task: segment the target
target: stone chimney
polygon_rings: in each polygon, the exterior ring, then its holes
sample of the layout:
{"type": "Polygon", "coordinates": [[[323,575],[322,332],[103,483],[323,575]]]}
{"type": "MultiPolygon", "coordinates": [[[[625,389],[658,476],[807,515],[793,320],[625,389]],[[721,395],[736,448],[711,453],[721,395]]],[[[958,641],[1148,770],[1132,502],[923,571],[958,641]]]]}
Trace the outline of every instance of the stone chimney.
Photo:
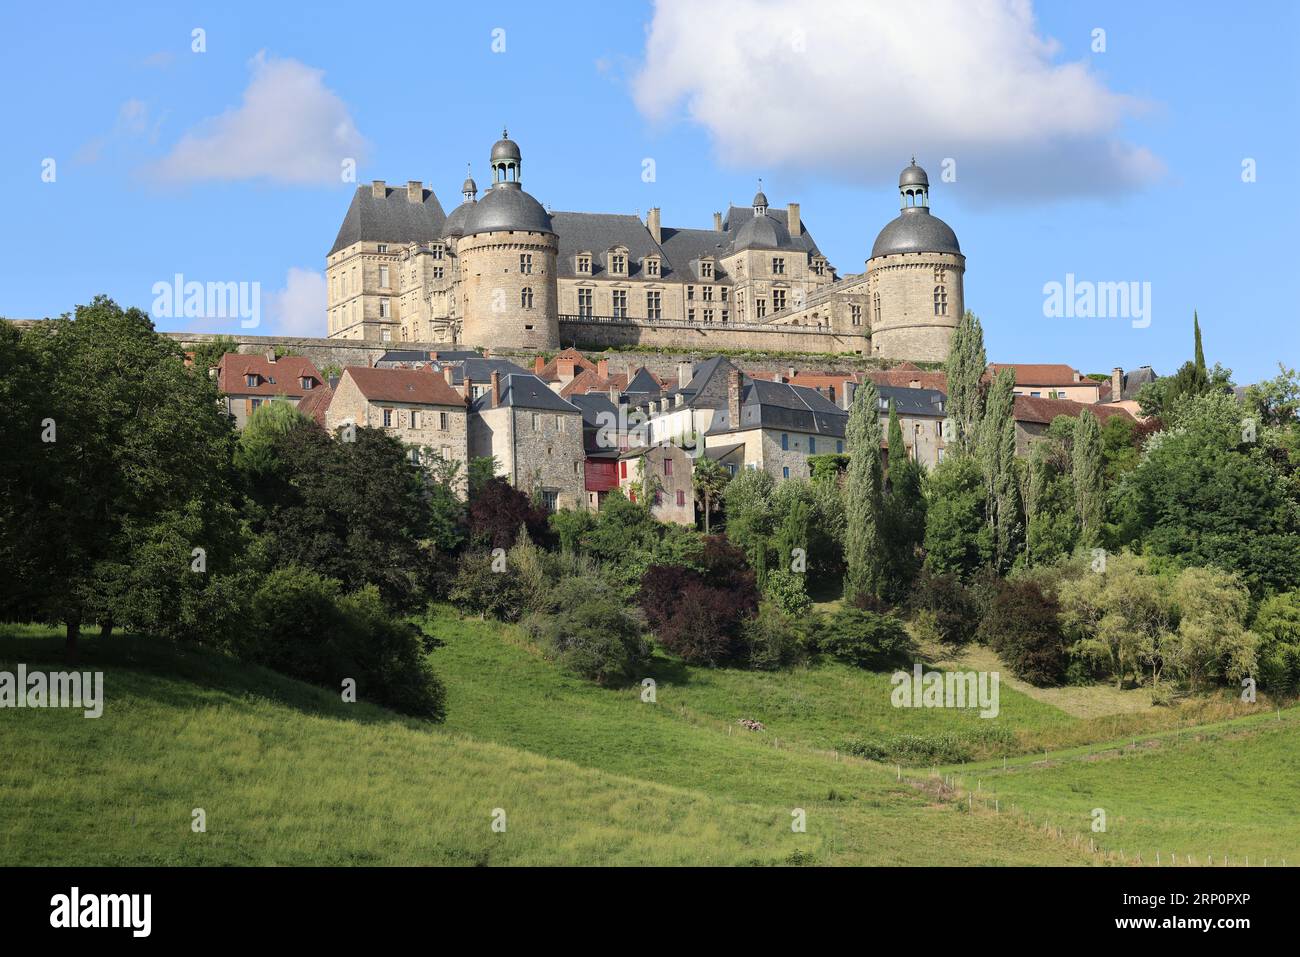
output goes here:
{"type": "Polygon", "coordinates": [[[801,218],[800,203],[788,203],[788,230],[791,236],[797,239],[801,234],[801,218]]]}
{"type": "Polygon", "coordinates": [[[372,197],[378,199],[382,199],[386,197],[386,190],[385,181],[381,180],[374,180],[372,183],[372,197]]]}
{"type": "Polygon", "coordinates": [[[619,406],[625,403],[617,386],[610,386],[608,394],[610,402],[617,408],[619,406]]]}
{"type": "Polygon", "coordinates": [[[463,378],[463,395],[467,401],[472,401],[473,397],[473,383],[471,378],[467,372],[463,378]]]}
{"type": "Polygon", "coordinates": [[[443,376],[448,386],[454,386],[454,369],[449,365],[443,367],[443,376]]]}
{"type": "Polygon", "coordinates": [[[423,185],[421,181],[408,181],[407,186],[407,194],[408,202],[415,203],[421,203],[423,200],[423,185]]]}
{"type": "Polygon", "coordinates": [[[728,377],[728,418],[730,428],[737,429],[740,425],[741,388],[741,374],[739,370],[732,370],[728,377]]]}
{"type": "Polygon", "coordinates": [[[575,358],[562,356],[557,359],[557,374],[559,379],[566,384],[575,377],[576,362],[575,358]]]}
{"type": "Polygon", "coordinates": [[[714,219],[714,231],[721,232],[723,229],[722,222],[722,216],[721,212],[717,212],[715,211],[713,215],[714,219]]]}
{"type": "Polygon", "coordinates": [[[609,362],[607,358],[602,358],[597,361],[597,376],[603,379],[609,378],[609,362]]]}
{"type": "Polygon", "coordinates": [[[497,408],[500,403],[500,373],[494,370],[491,374],[491,408],[497,408]]]}
{"type": "Polygon", "coordinates": [[[1121,367],[1113,367],[1111,375],[1111,379],[1112,401],[1119,401],[1122,399],[1123,379],[1123,371],[1121,367]]]}
{"type": "Polygon", "coordinates": [[[267,349],[264,354],[267,361],[273,364],[278,360],[274,349],[267,349]]]}
{"type": "Polygon", "coordinates": [[[788,382],[792,381],[796,374],[796,370],[794,366],[788,366],[786,372],[786,381],[788,382]]]}
{"type": "Polygon", "coordinates": [[[661,231],[660,207],[653,207],[648,211],[647,222],[647,228],[652,237],[657,244],[662,242],[661,231]]]}
{"type": "Polygon", "coordinates": [[[540,375],[544,369],[546,363],[543,357],[539,355],[535,357],[534,364],[534,374],[540,375]]]}
{"type": "Polygon", "coordinates": [[[852,407],[858,385],[856,381],[850,379],[845,381],[842,396],[842,406],[847,412],[852,407]]]}
{"type": "Polygon", "coordinates": [[[683,388],[687,386],[693,377],[694,371],[694,366],[692,362],[688,361],[682,361],[677,364],[677,369],[678,389],[683,388]]]}

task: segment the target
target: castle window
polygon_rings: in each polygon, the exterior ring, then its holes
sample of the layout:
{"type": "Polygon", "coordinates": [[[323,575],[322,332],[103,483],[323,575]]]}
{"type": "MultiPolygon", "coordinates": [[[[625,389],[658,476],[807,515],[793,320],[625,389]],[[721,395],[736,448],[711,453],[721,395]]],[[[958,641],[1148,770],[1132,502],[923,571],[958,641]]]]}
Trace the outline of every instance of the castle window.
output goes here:
{"type": "Polygon", "coordinates": [[[724,309],[721,312],[721,322],[725,324],[728,320],[728,310],[724,309]]]}
{"type": "Polygon", "coordinates": [[[657,291],[648,291],[646,297],[647,319],[662,319],[662,306],[661,293],[657,291]]]}
{"type": "Polygon", "coordinates": [[[593,314],[592,297],[592,289],[588,288],[580,288],[577,290],[578,312],[578,316],[590,318],[593,314]]]}
{"type": "Polygon", "coordinates": [[[873,294],[873,319],[876,324],[879,324],[881,320],[881,305],[879,292],[873,294]]]}
{"type": "Polygon", "coordinates": [[[387,298],[380,298],[379,303],[380,310],[379,312],[380,318],[389,318],[391,314],[391,300],[387,298]]]}
{"type": "Polygon", "coordinates": [[[943,286],[936,286],[934,290],[934,314],[937,316],[946,316],[948,313],[946,288],[943,286]]]}
{"type": "Polygon", "coordinates": [[[786,309],[786,290],[782,289],[772,289],[773,309],[775,313],[786,309]]]}
{"type": "Polygon", "coordinates": [[[377,253],[388,253],[388,245],[381,243],[377,245],[377,253]]]}
{"type": "Polygon", "coordinates": [[[391,329],[383,329],[381,336],[381,341],[391,341],[391,329]]]}
{"type": "Polygon", "coordinates": [[[785,260],[781,257],[774,257],[772,260],[772,273],[775,275],[785,275],[785,260]]]}
{"type": "Polygon", "coordinates": [[[704,301],[712,301],[713,297],[714,287],[710,286],[705,286],[702,290],[702,297],[704,301]]]}
{"type": "Polygon", "coordinates": [[[851,322],[853,326],[861,326],[861,306],[858,304],[850,304],[851,322]]]}
{"type": "Polygon", "coordinates": [[[658,277],[660,274],[660,264],[658,259],[650,258],[645,261],[646,275],[654,277],[658,277]]]}
{"type": "Polygon", "coordinates": [[[713,323],[713,315],[714,313],[712,309],[704,309],[703,312],[704,323],[713,323]]]}
{"type": "Polygon", "coordinates": [[[610,256],[610,272],[616,275],[624,275],[626,271],[626,257],[620,253],[615,253],[610,256]]]}
{"type": "Polygon", "coordinates": [[[755,301],[755,313],[757,318],[763,318],[766,314],[766,300],[762,298],[757,298],[755,301]]]}
{"type": "Polygon", "coordinates": [[[612,291],[612,313],[615,318],[626,318],[628,313],[627,306],[627,291],[622,289],[616,289],[612,291]]]}
{"type": "Polygon", "coordinates": [[[934,272],[934,281],[941,284],[945,282],[945,269],[941,266],[936,266],[934,272]]]}
{"type": "Polygon", "coordinates": [[[720,288],[720,298],[722,302],[727,302],[729,297],[728,290],[725,286],[720,288]]]}
{"type": "Polygon", "coordinates": [[[695,322],[695,310],[691,307],[687,312],[687,322],[695,322]]]}
{"type": "Polygon", "coordinates": [[[706,260],[700,261],[700,272],[701,278],[708,279],[713,278],[713,262],[706,260]]]}
{"type": "Polygon", "coordinates": [[[521,274],[528,275],[532,274],[532,254],[524,253],[520,255],[520,270],[521,274]]]}
{"type": "Polygon", "coordinates": [[[388,265],[382,265],[379,267],[380,283],[380,287],[386,289],[390,287],[390,271],[388,265]]]}
{"type": "Polygon", "coordinates": [[[521,291],[521,306],[526,309],[530,309],[533,308],[533,291],[531,287],[524,287],[521,291]]]}
{"type": "Polygon", "coordinates": [[[591,274],[591,260],[590,256],[583,255],[577,257],[576,272],[580,274],[591,274]]]}
{"type": "Polygon", "coordinates": [[[444,272],[443,267],[434,267],[432,271],[433,277],[436,280],[442,280],[444,277],[444,272]]]}
{"type": "Polygon", "coordinates": [[[431,250],[433,259],[441,261],[444,257],[444,247],[441,245],[434,245],[431,250]]]}
{"type": "Polygon", "coordinates": [[[695,287],[692,285],[688,285],[687,290],[686,297],[688,301],[695,299],[695,287]]]}
{"type": "Polygon", "coordinates": [[[816,258],[813,263],[813,270],[815,275],[819,276],[823,276],[825,272],[825,261],[816,258]]]}

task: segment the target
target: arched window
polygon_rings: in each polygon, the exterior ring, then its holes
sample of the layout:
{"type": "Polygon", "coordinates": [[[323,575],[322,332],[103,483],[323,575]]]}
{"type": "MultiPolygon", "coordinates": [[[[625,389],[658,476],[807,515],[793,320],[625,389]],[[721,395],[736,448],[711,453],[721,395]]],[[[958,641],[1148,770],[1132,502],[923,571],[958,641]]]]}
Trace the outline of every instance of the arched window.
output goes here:
{"type": "Polygon", "coordinates": [[[525,287],[521,289],[521,306],[526,309],[530,309],[533,308],[533,290],[529,287],[525,287]]]}
{"type": "Polygon", "coordinates": [[[937,316],[947,316],[947,296],[945,286],[936,286],[934,289],[934,314],[937,316]]]}

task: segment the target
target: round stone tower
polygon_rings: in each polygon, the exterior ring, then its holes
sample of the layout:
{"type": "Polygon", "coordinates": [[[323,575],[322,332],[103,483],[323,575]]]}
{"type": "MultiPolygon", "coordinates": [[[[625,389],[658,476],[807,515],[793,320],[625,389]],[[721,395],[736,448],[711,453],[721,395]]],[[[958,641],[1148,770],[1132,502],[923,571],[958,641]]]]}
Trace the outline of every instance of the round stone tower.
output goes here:
{"type": "Polygon", "coordinates": [[[902,171],[899,181],[901,213],[880,231],[867,264],[869,310],[873,355],[899,359],[942,361],[948,356],[950,336],[964,310],[963,282],[965,263],[954,230],[930,212],[928,198],[929,186],[927,173],[913,161],[902,171]]]}
{"type": "Polygon", "coordinates": [[[461,339],[466,345],[551,350],[559,348],[557,268],[558,244],[550,216],[538,201],[521,188],[521,155],[518,145],[503,132],[503,138],[492,147],[490,162],[494,182],[481,199],[466,210],[458,243],[461,339]]]}

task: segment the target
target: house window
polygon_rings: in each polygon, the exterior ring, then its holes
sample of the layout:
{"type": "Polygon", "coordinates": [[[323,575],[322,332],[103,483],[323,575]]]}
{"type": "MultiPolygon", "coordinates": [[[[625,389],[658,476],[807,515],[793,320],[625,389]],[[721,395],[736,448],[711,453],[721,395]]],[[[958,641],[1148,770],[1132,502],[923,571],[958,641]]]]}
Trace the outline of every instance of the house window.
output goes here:
{"type": "Polygon", "coordinates": [[[785,275],[785,260],[781,257],[774,257],[772,260],[772,271],[773,275],[785,275]]]}
{"type": "Polygon", "coordinates": [[[256,387],[258,384],[258,374],[246,374],[246,385],[249,387],[256,387]]]}
{"type": "Polygon", "coordinates": [[[314,386],[314,380],[310,377],[305,376],[300,378],[300,386],[305,391],[311,390],[314,386]]]}
{"type": "Polygon", "coordinates": [[[861,306],[858,304],[851,304],[850,308],[852,325],[857,326],[861,326],[861,306]]]}
{"type": "Polygon", "coordinates": [[[657,291],[646,292],[647,319],[662,319],[662,308],[661,293],[657,291]]]}
{"type": "Polygon", "coordinates": [[[555,419],[555,430],[561,433],[565,431],[564,424],[564,420],[562,416],[556,414],[555,419]]]}
{"type": "Polygon", "coordinates": [[[262,404],[263,400],[259,398],[253,398],[251,401],[251,408],[254,410],[258,409],[262,404]]]}
{"type": "Polygon", "coordinates": [[[409,449],[409,459],[412,464],[419,465],[421,461],[420,449],[417,447],[413,447],[409,449]]]}
{"type": "Polygon", "coordinates": [[[686,504],[685,497],[685,490],[676,490],[676,505],[683,508],[686,504]]]}
{"type": "Polygon", "coordinates": [[[533,291],[531,287],[524,287],[521,291],[521,307],[528,309],[533,308],[533,291]]]}
{"type": "Polygon", "coordinates": [[[781,438],[781,447],[783,451],[789,451],[789,437],[788,433],[782,433],[781,438]]]}
{"type": "Polygon", "coordinates": [[[389,266],[385,265],[381,265],[379,268],[380,280],[380,287],[386,289],[390,287],[390,273],[389,266]]]}
{"type": "Polygon", "coordinates": [[[656,259],[652,258],[645,261],[646,272],[647,276],[656,277],[660,276],[660,262],[656,259]]]}
{"type": "Polygon", "coordinates": [[[448,413],[443,412],[439,414],[439,429],[445,432],[448,428],[448,413]]]}
{"type": "Polygon", "coordinates": [[[620,471],[620,479],[626,479],[628,474],[627,465],[627,461],[622,461],[619,463],[620,471]]]}
{"type": "Polygon", "coordinates": [[[665,459],[663,462],[663,473],[665,477],[671,477],[673,473],[672,465],[673,466],[671,459],[665,459]]]}
{"type": "Polygon", "coordinates": [[[810,455],[816,454],[816,442],[815,437],[811,436],[809,438],[809,446],[808,451],[810,455]]]}
{"type": "Polygon", "coordinates": [[[766,300],[762,298],[757,298],[755,301],[755,314],[757,318],[763,318],[766,314],[766,300]]]}
{"type": "Polygon", "coordinates": [[[383,427],[391,427],[392,423],[392,410],[386,408],[382,410],[383,416],[383,427]]]}
{"type": "Polygon", "coordinates": [[[622,289],[616,289],[612,291],[612,313],[615,318],[627,318],[627,291],[622,289]]]}
{"type": "Polygon", "coordinates": [[[937,316],[946,316],[948,308],[947,305],[947,295],[945,286],[936,286],[934,290],[934,314],[937,316]]]}
{"type": "Polygon", "coordinates": [[[391,315],[391,300],[387,298],[381,298],[379,301],[379,314],[380,318],[389,318],[391,315]]]}
{"type": "Polygon", "coordinates": [[[790,479],[790,471],[789,467],[783,467],[782,473],[784,479],[790,479]]]}
{"type": "Polygon", "coordinates": [[[576,272],[580,274],[591,274],[591,260],[590,256],[583,255],[577,257],[576,272]]]}
{"type": "Polygon", "coordinates": [[[786,290],[782,289],[772,289],[773,307],[774,312],[778,312],[784,310],[786,306],[786,290]]]}
{"type": "Polygon", "coordinates": [[[548,489],[542,489],[542,496],[544,506],[548,512],[556,512],[558,504],[558,490],[548,489]]]}
{"type": "Polygon", "coordinates": [[[532,274],[532,254],[526,253],[522,253],[520,256],[520,270],[521,274],[529,275],[532,274]]]}
{"type": "Polygon", "coordinates": [[[836,440],[836,454],[843,454],[843,448],[844,448],[842,440],[836,440]]]}
{"type": "Polygon", "coordinates": [[[532,430],[536,432],[541,430],[541,416],[537,413],[532,413],[531,419],[532,421],[532,430]]]}
{"type": "Polygon", "coordinates": [[[727,464],[726,468],[730,476],[734,478],[738,471],[738,467],[734,464],[727,464]]]}
{"type": "Polygon", "coordinates": [[[579,288],[577,292],[578,306],[578,315],[581,317],[591,317],[593,313],[592,298],[592,289],[588,288],[579,288]]]}
{"type": "Polygon", "coordinates": [[[411,410],[410,417],[409,428],[414,430],[419,428],[419,412],[416,410],[411,410]]]}

